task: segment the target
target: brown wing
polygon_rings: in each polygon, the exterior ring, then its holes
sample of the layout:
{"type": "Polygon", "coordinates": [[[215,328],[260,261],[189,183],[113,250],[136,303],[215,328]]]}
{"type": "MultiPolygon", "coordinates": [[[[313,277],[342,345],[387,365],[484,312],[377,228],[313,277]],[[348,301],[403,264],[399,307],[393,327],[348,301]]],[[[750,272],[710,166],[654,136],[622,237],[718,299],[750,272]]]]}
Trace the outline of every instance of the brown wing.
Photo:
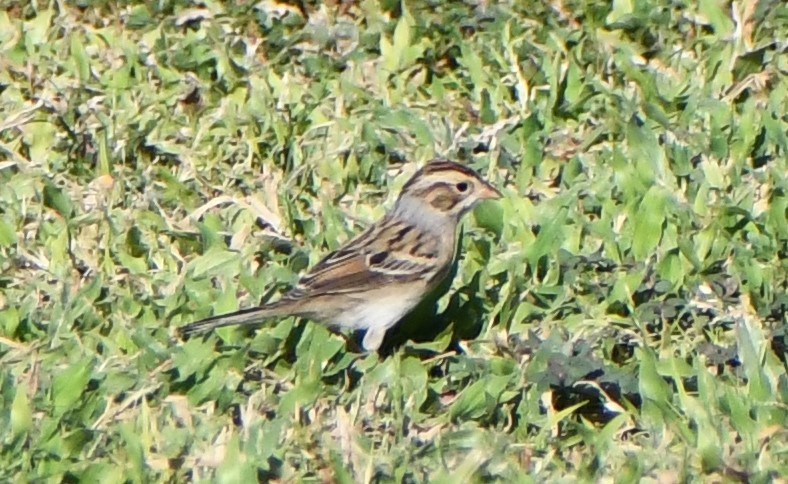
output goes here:
{"type": "Polygon", "coordinates": [[[416,231],[398,221],[386,218],[323,259],[308,272],[294,289],[285,296],[289,299],[299,299],[305,296],[316,296],[360,292],[373,288],[377,289],[382,286],[402,284],[421,279],[429,279],[440,269],[440,265],[445,263],[440,253],[439,241],[416,235],[416,231]],[[407,240],[409,236],[416,240],[407,240]]]}

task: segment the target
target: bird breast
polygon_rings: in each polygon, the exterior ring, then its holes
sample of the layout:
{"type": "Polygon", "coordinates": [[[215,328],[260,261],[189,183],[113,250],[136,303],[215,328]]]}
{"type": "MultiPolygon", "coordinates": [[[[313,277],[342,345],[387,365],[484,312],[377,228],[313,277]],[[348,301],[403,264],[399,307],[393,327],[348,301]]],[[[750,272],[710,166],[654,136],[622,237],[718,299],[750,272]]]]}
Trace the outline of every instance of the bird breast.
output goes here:
{"type": "Polygon", "coordinates": [[[425,288],[419,284],[418,287],[393,287],[375,290],[373,295],[368,293],[363,297],[352,301],[347,307],[332,318],[331,324],[341,327],[356,330],[374,329],[380,331],[384,331],[393,326],[418,304],[425,288]]]}

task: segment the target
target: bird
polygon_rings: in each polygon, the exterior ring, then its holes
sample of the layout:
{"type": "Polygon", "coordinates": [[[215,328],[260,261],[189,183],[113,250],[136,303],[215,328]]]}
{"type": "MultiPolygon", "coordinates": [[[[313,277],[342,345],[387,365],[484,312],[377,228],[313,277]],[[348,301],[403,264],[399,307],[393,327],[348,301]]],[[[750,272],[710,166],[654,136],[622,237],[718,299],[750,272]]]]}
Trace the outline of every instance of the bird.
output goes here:
{"type": "Polygon", "coordinates": [[[357,236],[324,257],[302,277],[295,286],[278,300],[261,306],[212,317],[183,326],[178,330],[183,337],[211,331],[217,328],[236,325],[257,325],[268,319],[295,316],[345,330],[366,330],[361,345],[366,352],[379,350],[388,330],[404,317],[447,277],[454,261],[461,218],[482,201],[502,198],[501,192],[485,180],[474,170],[455,161],[438,158],[423,165],[404,185],[392,209],[378,221],[357,236]]]}

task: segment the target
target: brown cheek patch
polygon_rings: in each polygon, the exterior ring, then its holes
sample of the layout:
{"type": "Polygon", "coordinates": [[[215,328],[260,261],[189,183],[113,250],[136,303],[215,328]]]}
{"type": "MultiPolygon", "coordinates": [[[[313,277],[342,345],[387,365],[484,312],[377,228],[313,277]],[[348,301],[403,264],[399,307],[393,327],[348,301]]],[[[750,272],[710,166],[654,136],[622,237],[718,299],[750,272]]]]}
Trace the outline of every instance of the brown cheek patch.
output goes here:
{"type": "Polygon", "coordinates": [[[439,193],[429,198],[429,203],[435,208],[442,211],[448,211],[452,210],[459,200],[454,196],[450,194],[446,193],[439,193]]]}

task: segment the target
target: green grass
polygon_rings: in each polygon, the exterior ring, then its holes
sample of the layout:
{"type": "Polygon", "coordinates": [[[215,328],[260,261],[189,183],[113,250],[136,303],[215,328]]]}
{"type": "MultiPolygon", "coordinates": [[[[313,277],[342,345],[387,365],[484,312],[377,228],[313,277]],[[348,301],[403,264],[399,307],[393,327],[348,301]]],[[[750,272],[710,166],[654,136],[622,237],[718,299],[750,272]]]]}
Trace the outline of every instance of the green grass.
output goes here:
{"type": "Polygon", "coordinates": [[[658,481],[768,482],[788,474],[788,385],[785,336],[788,307],[788,9],[782,1],[494,2],[343,2],[338,5],[206,2],[203,7],[167,0],[127,6],[122,2],[0,2],[0,254],[0,481],[102,482],[300,480],[429,482],[506,481],[658,481]],[[278,296],[311,264],[383,214],[413,170],[436,155],[470,163],[505,193],[504,201],[483,205],[465,223],[461,257],[448,293],[397,328],[382,355],[352,353],[341,337],[314,323],[285,319],[251,332],[227,328],[206,339],[178,340],[176,326],[278,296]]]}

